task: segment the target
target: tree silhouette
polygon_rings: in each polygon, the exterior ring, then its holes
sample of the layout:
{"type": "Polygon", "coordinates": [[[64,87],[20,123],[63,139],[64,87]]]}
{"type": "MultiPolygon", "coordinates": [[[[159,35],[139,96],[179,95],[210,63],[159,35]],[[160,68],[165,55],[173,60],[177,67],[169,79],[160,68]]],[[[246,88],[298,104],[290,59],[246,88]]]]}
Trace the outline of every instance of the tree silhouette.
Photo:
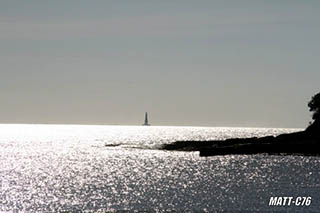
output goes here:
{"type": "Polygon", "coordinates": [[[310,112],[313,112],[312,119],[313,117],[314,121],[316,121],[320,119],[320,93],[319,93],[315,95],[314,95],[311,100],[308,104],[308,105],[310,112]]]}
{"type": "Polygon", "coordinates": [[[320,136],[319,131],[320,133],[320,93],[319,93],[315,95],[314,95],[311,100],[308,104],[309,110],[313,113],[312,117],[314,121],[307,127],[306,131],[310,133],[311,134],[315,135],[320,136]]]}

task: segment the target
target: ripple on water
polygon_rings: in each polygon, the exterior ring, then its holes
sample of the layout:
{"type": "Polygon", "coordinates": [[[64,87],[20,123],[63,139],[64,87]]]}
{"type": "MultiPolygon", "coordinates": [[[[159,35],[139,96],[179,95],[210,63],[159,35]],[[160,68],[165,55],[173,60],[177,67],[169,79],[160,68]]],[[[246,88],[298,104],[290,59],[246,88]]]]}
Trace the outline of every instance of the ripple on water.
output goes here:
{"type": "Polygon", "coordinates": [[[198,138],[211,139],[232,137],[233,135],[246,137],[284,132],[294,130],[255,129],[163,127],[148,128],[140,127],[76,126],[0,125],[2,129],[0,136],[0,172],[1,176],[0,211],[20,210],[25,211],[52,211],[99,210],[123,210],[127,209],[148,210],[166,209],[177,210],[187,209],[192,210],[220,210],[224,209],[235,210],[269,210],[268,203],[270,196],[312,196],[314,204],[307,210],[316,210],[319,206],[319,181],[320,173],[317,168],[320,160],[315,157],[247,155],[239,156],[221,156],[206,158],[200,158],[197,152],[173,152],[145,149],[133,149],[126,147],[104,147],[105,143],[141,144],[151,146],[157,145],[176,139],[194,139],[198,138]]]}

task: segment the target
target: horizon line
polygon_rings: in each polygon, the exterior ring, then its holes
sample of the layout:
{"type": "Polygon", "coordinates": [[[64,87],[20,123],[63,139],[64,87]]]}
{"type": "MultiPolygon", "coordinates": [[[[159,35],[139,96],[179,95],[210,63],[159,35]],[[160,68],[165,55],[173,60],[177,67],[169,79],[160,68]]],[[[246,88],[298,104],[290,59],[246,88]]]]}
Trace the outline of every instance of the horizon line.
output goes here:
{"type": "Polygon", "coordinates": [[[277,127],[255,126],[220,126],[214,125],[216,126],[200,125],[196,125],[198,126],[192,125],[158,125],[144,126],[137,124],[98,124],[72,123],[0,123],[0,125],[54,125],[77,126],[133,126],[138,126],[147,128],[154,127],[190,127],[209,128],[255,128],[274,129],[306,129],[306,127],[277,127]]]}

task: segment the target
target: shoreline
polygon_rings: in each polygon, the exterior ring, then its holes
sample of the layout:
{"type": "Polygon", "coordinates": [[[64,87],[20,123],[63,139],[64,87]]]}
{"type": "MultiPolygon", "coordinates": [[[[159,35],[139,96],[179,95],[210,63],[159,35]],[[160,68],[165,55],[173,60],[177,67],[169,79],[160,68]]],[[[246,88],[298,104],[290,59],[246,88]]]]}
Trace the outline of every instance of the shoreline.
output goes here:
{"type": "Polygon", "coordinates": [[[308,129],[303,131],[291,133],[283,134],[276,136],[272,136],[245,138],[235,138],[223,140],[201,141],[177,141],[173,143],[169,144],[164,144],[161,148],[162,150],[181,151],[199,151],[201,157],[215,156],[220,155],[243,154],[243,155],[258,154],[281,155],[292,155],[315,156],[320,156],[320,137],[317,133],[317,131],[308,131],[308,129]]]}

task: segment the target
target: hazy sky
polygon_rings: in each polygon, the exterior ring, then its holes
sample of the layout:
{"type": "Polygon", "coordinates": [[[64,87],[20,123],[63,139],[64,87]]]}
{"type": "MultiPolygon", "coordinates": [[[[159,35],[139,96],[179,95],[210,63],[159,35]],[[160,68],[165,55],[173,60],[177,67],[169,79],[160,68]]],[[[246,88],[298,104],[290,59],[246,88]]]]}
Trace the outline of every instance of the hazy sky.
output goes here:
{"type": "Polygon", "coordinates": [[[117,0],[112,1],[102,0],[53,0],[30,0],[26,1],[10,0],[0,0],[0,123],[61,123],[90,124],[142,124],[145,110],[149,112],[150,122],[155,125],[297,127],[305,127],[311,119],[306,104],[314,94],[320,91],[320,0],[216,0],[201,1],[175,0],[147,1],[117,0]]]}

